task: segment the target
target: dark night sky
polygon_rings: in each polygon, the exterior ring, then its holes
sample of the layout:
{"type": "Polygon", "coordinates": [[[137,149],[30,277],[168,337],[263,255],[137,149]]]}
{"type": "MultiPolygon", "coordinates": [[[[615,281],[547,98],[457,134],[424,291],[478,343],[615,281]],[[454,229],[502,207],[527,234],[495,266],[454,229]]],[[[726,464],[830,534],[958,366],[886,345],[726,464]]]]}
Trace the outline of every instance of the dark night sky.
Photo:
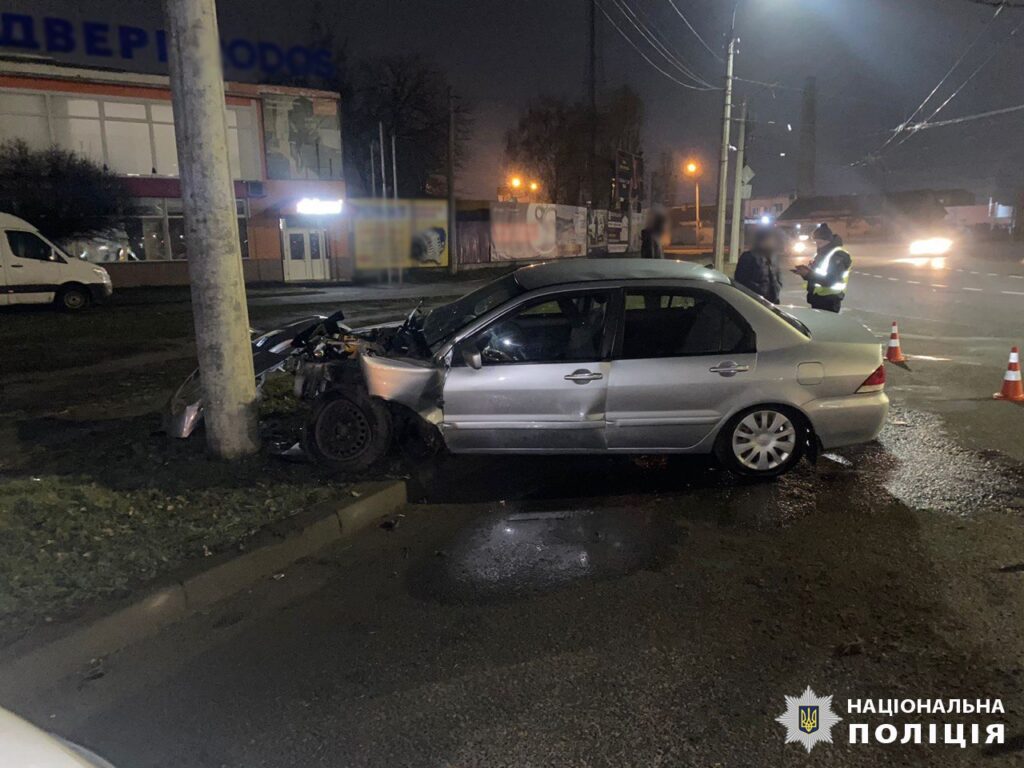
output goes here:
{"type": "MultiPolygon", "coordinates": [[[[881,172],[846,167],[883,143],[886,132],[917,106],[989,20],[993,10],[960,0],[744,0],[739,23],[741,42],[737,76],[800,87],[807,76],[817,76],[819,92],[819,189],[823,192],[861,191],[881,182],[881,172]]],[[[586,59],[586,0],[322,0],[325,11],[357,56],[399,52],[421,52],[446,70],[455,87],[475,104],[476,121],[471,160],[460,183],[461,194],[491,198],[500,176],[504,132],[527,100],[542,94],[583,96],[586,59]]],[[[1016,128],[1021,115],[926,131],[885,154],[890,187],[965,186],[983,194],[1012,182],[1024,159],[1024,142],[1016,128]]],[[[698,155],[715,165],[722,94],[685,90],[661,75],[632,50],[599,12],[600,86],[630,83],[646,102],[645,144],[650,169],[662,150],[698,155]]],[[[992,58],[937,120],[1024,103],[1024,32],[1011,39],[1010,30],[1024,21],[1024,11],[1005,10],[932,102],[936,105],[992,53],[992,58]]],[[[757,125],[749,162],[757,173],[753,191],[758,195],[787,191],[794,186],[800,99],[799,90],[771,90],[741,83],[740,93],[749,96],[757,125]]],[[[289,44],[306,42],[314,0],[218,0],[222,34],[289,44]]],[[[152,27],[162,26],[159,0],[8,0],[3,10],[152,27]]],[[[723,68],[687,29],[666,0],[621,0],[646,16],[676,53],[709,81],[720,85],[723,68]]],[[[721,0],[675,0],[713,48],[722,48],[731,3],[721,0]]],[[[625,31],[633,31],[610,0],[599,0],[625,31]]],[[[648,44],[637,38],[640,46],[664,67],[648,44]]],[[[155,71],[154,63],[141,61],[137,69],[155,71]]],[[[245,79],[228,70],[228,78],[245,79]]]]}

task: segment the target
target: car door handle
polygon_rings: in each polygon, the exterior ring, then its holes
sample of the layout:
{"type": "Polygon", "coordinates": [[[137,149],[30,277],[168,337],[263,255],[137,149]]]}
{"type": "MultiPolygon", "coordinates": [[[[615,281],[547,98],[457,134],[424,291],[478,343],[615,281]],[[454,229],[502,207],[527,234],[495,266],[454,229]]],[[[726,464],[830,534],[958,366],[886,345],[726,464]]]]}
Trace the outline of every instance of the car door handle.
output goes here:
{"type": "Polygon", "coordinates": [[[12,263],[11,268],[23,268],[23,265],[17,264],[13,264],[12,263]]]}
{"type": "Polygon", "coordinates": [[[565,376],[564,379],[579,384],[584,384],[593,381],[603,379],[603,374],[599,373],[595,373],[585,369],[581,369],[575,371],[571,374],[565,376]]]}
{"type": "Polygon", "coordinates": [[[731,362],[727,362],[709,368],[710,372],[718,374],[725,377],[732,376],[738,373],[748,372],[751,368],[747,365],[739,365],[731,362]]]}

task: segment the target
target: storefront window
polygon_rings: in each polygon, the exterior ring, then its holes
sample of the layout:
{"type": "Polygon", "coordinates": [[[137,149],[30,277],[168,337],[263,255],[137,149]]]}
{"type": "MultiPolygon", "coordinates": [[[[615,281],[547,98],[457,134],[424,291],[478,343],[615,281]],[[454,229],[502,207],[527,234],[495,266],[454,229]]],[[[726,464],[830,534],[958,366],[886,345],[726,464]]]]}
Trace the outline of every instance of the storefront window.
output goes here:
{"type": "MultiPolygon", "coordinates": [[[[63,247],[71,254],[95,263],[162,261],[186,259],[185,230],[181,199],[142,198],[135,201],[134,214],[112,224],[111,229],[100,236],[63,243],[63,247]]],[[[242,257],[248,258],[247,204],[245,200],[236,200],[242,257]]]]}
{"type": "MultiPolygon", "coordinates": [[[[33,149],[44,149],[52,145],[78,153],[117,173],[128,175],[178,176],[179,172],[171,104],[164,102],[82,98],[59,94],[32,94],[0,89],[0,140],[22,139],[33,149]]],[[[232,104],[227,106],[228,157],[232,175],[234,179],[260,179],[261,175],[257,129],[254,106],[232,104]]]]}

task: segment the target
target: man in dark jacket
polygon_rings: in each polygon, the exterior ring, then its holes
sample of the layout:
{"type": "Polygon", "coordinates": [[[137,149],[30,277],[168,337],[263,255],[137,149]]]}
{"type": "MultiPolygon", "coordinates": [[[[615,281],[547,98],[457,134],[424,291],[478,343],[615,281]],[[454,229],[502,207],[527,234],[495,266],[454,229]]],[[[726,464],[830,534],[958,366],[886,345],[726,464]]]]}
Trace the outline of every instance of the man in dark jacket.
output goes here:
{"type": "Polygon", "coordinates": [[[822,223],[814,231],[812,236],[817,246],[816,256],[809,265],[803,265],[793,270],[807,281],[807,300],[812,308],[838,313],[847,288],[853,259],[843,246],[843,239],[833,233],[827,223],[822,223]]]}
{"type": "Polygon", "coordinates": [[[641,231],[641,258],[652,259],[664,259],[664,253],[662,242],[667,226],[667,217],[660,211],[655,211],[650,218],[648,226],[641,231]]]}
{"type": "Polygon", "coordinates": [[[772,230],[762,229],[757,231],[751,250],[744,252],[739,258],[734,276],[735,281],[775,304],[779,304],[782,281],[779,273],[777,236],[772,230]]]}

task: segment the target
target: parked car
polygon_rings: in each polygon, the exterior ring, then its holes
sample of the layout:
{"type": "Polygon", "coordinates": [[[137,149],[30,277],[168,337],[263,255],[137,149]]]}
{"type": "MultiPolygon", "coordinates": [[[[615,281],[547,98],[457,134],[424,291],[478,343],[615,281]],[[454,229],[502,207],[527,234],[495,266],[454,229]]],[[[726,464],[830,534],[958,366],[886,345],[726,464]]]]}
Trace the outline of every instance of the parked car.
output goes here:
{"type": "Polygon", "coordinates": [[[0,213],[0,305],[52,303],[67,311],[79,311],[112,295],[112,285],[109,275],[105,269],[85,261],[71,257],[47,239],[30,223],[15,216],[0,213]]]}
{"type": "Polygon", "coordinates": [[[15,767],[34,768],[114,768],[110,763],[85,748],[39,729],[8,711],[0,708],[0,765],[15,767]]]}

